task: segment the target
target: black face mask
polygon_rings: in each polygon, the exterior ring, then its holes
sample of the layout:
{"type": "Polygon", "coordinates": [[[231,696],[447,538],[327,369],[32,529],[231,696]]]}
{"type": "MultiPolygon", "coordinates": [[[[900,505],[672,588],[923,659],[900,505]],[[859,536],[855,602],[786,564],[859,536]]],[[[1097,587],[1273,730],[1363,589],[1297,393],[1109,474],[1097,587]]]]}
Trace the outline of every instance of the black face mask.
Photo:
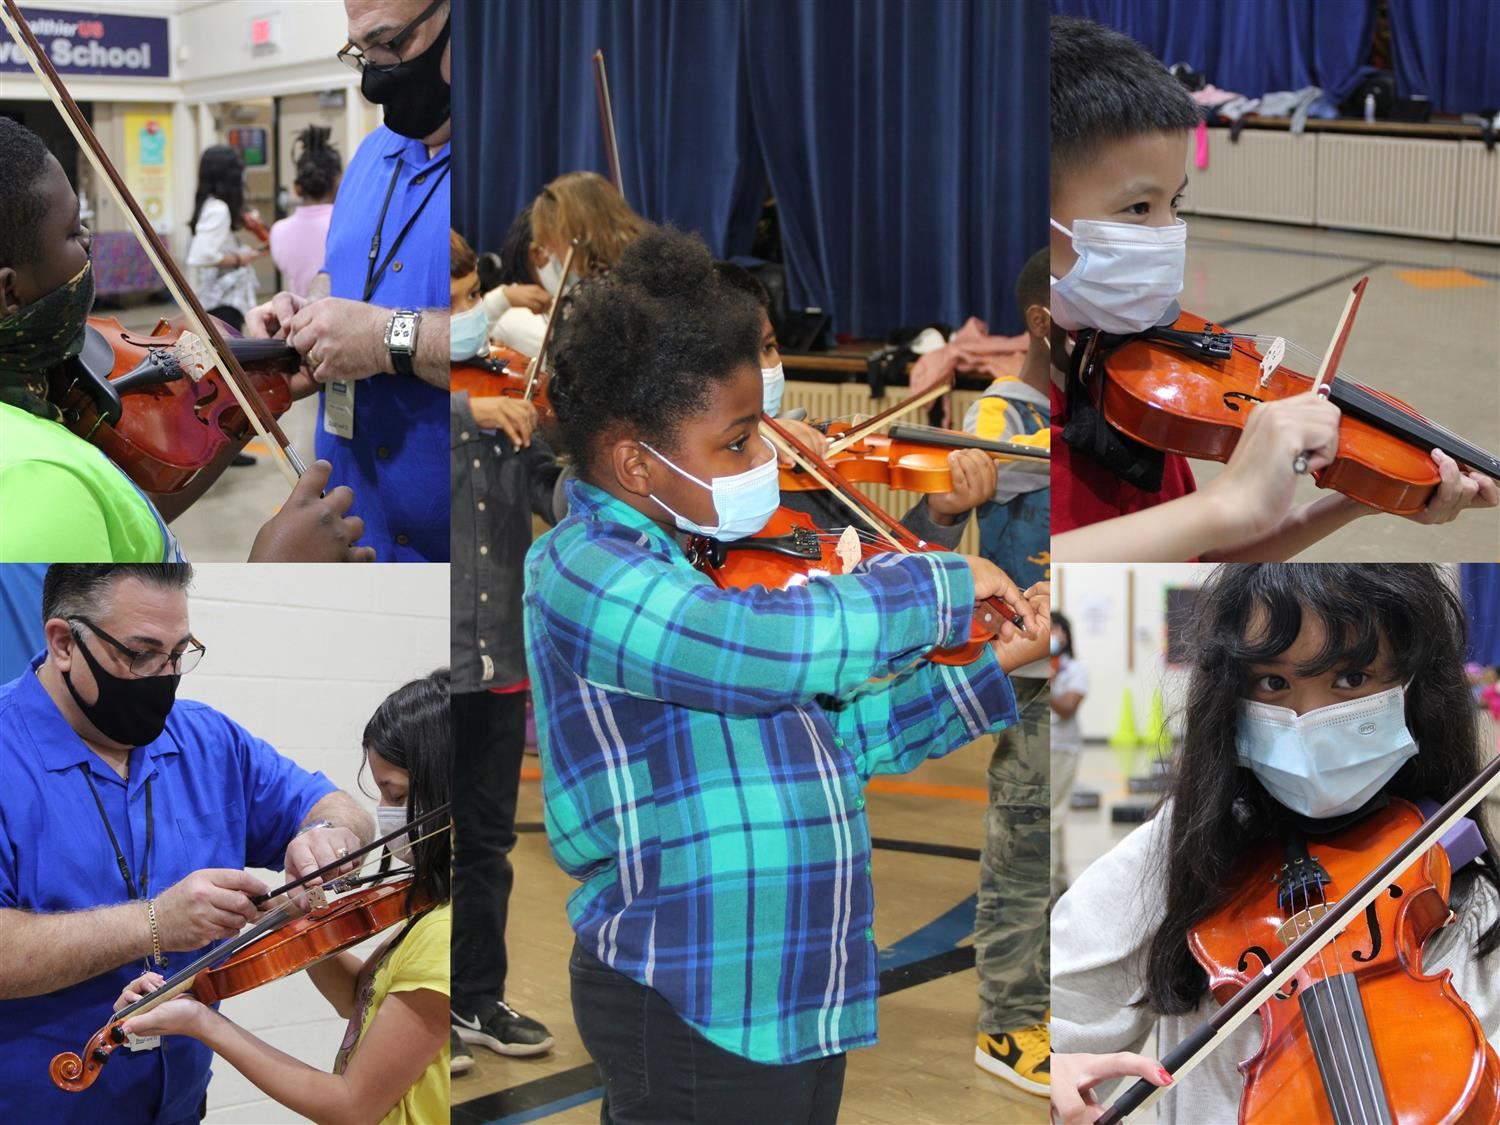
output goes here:
{"type": "Polygon", "coordinates": [[[0,400],[43,417],[55,417],[58,412],[45,401],[47,373],[79,353],[83,346],[88,316],[92,308],[95,292],[91,261],[79,273],[46,295],[0,319],[0,400]]]}
{"type": "Polygon", "coordinates": [[[103,735],[116,742],[133,747],[147,745],[161,735],[174,702],[181,675],[164,675],[137,679],[117,677],[104,670],[75,631],[74,638],[94,676],[98,690],[98,700],[92,704],[85,703],[74,686],[68,673],[63,673],[64,680],[72,697],[82,713],[103,735]]]}
{"type": "Polygon", "coordinates": [[[449,39],[451,15],[437,38],[425,52],[388,70],[378,71],[368,65],[362,73],[361,92],[369,102],[385,106],[385,125],[399,135],[418,140],[433,133],[449,120],[451,112],[451,90],[441,71],[442,58],[449,39]]]}

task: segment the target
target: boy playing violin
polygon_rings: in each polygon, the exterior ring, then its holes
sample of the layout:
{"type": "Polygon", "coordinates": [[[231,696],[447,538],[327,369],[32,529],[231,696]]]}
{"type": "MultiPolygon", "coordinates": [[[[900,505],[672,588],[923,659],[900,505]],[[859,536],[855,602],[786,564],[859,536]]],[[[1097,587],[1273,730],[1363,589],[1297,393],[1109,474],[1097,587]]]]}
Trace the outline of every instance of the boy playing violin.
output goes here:
{"type": "Polygon", "coordinates": [[[1012,692],[989,647],[967,667],[928,662],[930,652],[969,639],[975,597],[999,595],[1035,635],[1037,614],[1008,578],[985,560],[937,552],[880,556],[841,576],[815,576],[788,589],[720,589],[687,560],[680,533],[704,532],[730,542],[758,533],[779,505],[775,456],[757,428],[765,404],[757,304],[721,283],[701,242],[665,229],[641,236],[609,275],[580,286],[558,337],[549,396],[580,478],[569,484],[570,514],[530,550],[526,579],[527,652],[538,718],[548,840],[559,864],[582,883],[567,907],[577,940],[570,963],[576,1024],[605,1078],[606,1121],[731,1120],[833,1123],[841,1096],[846,1050],[874,1042],[878,981],[863,783],[873,774],[905,771],[1015,721],[1012,692]]]}
{"type": "MultiPolygon", "coordinates": [[[[1176,216],[1183,192],[1189,131],[1200,115],[1180,82],[1132,39],[1088,21],[1054,16],[1051,37],[1051,308],[1054,356],[1066,355],[1068,332],[1091,328],[1113,333],[1141,332],[1176,319],[1185,259],[1186,224],[1176,216]]],[[[1185,458],[1119,441],[1108,465],[1062,440],[1071,423],[1082,427],[1092,404],[1053,368],[1053,554],[1067,561],[1178,561],[1197,556],[1221,559],[1283,559],[1293,555],[1374,509],[1335,493],[1293,508],[1299,456],[1311,471],[1328,464],[1337,452],[1340,411],[1313,393],[1259,404],[1253,409],[1224,471],[1200,491],[1185,458]]],[[[1431,451],[1442,481],[1424,510],[1410,518],[1429,524],[1449,522],[1466,508],[1500,505],[1500,489],[1490,477],[1463,469],[1440,450],[1431,451]]]]}
{"type": "MultiPolygon", "coordinates": [[[[181,550],[167,525],[216,479],[243,443],[233,443],[180,494],[150,497],[97,448],[65,427],[59,407],[49,398],[54,371],[75,361],[82,348],[95,290],[89,256],[91,235],[81,221],[78,200],[61,166],[37,136],[9,118],[0,117],[0,561],[181,562],[181,550]]],[[[345,516],[353,497],[345,487],[321,497],[330,469],[322,461],[309,469],[281,511],[260,529],[250,561],[331,561],[369,557],[366,549],[349,546],[363,534],[362,521],[345,516]]]]}

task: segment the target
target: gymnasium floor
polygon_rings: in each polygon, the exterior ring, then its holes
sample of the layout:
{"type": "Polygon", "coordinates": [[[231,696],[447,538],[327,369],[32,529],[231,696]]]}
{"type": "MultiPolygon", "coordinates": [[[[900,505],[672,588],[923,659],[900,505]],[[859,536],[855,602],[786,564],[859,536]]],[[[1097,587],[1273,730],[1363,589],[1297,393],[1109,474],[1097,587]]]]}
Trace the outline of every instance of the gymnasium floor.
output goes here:
{"type": "MultiPolygon", "coordinates": [[[[1332,336],[1348,292],[1361,275],[1371,277],[1340,367],[1367,385],[1401,398],[1430,418],[1492,453],[1500,456],[1500,247],[1187,216],[1189,235],[1183,307],[1238,331],[1279,335],[1321,356],[1332,336]]],[[[1305,561],[1494,561],[1500,558],[1500,510],[1466,513],[1452,524],[1434,530],[1401,518],[1379,515],[1356,521],[1297,556],[1305,561]]],[[[1200,487],[1221,471],[1217,463],[1193,462],[1200,487]]],[[[1322,494],[1308,479],[1299,486],[1299,501],[1322,494]]]]}
{"type": "MultiPolygon", "coordinates": [[[[878,779],[869,796],[872,837],[908,847],[934,845],[932,852],[877,846],[873,863],[882,966],[908,964],[903,974],[888,974],[879,1009],[881,1043],[850,1054],[840,1121],[849,1125],[1028,1125],[1047,1121],[1045,1100],[1021,1093],[978,1069],[972,1061],[978,996],[970,942],[979,849],[983,841],[984,779],[990,751],[987,744],[974,744],[902,778],[878,779]]],[[[539,1121],[562,1123],[597,1122],[599,1113],[598,1081],[572,1025],[566,964],[572,940],[562,905],[575,884],[554,865],[540,829],[541,812],[535,758],[528,758],[517,821],[527,826],[512,857],[517,872],[507,936],[512,975],[507,988],[509,1002],[548,1025],[557,1042],[552,1054],[536,1059],[507,1059],[477,1048],[475,1069],[453,1081],[453,1125],[539,1121]]]]}

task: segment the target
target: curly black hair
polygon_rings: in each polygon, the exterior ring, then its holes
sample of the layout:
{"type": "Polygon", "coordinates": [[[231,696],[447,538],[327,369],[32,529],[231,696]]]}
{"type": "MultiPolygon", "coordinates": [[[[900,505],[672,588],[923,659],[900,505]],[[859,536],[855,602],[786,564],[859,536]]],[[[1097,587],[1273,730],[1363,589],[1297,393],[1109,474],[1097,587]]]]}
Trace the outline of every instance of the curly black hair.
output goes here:
{"type": "Polygon", "coordinates": [[[760,310],[752,296],[721,281],[709,251],[700,239],[670,228],[651,228],[627,247],[617,265],[605,276],[578,284],[563,308],[554,343],[552,376],[548,393],[567,448],[585,479],[592,478],[594,454],[602,443],[623,430],[670,454],[678,449],[678,432],[683,421],[706,409],[711,384],[729,381],[738,367],[759,367],[760,310]]]}
{"type": "Polygon", "coordinates": [[[331,129],[325,126],[309,125],[298,134],[293,147],[296,171],[295,188],[305,200],[317,200],[329,195],[337,185],[343,169],[341,157],[336,146],[330,143],[331,129]]]}
{"type": "Polygon", "coordinates": [[[35,261],[40,251],[40,228],[47,211],[47,204],[39,186],[49,152],[41,138],[14,119],[0,115],[0,265],[14,268],[27,266],[35,261]]]}
{"type": "Polygon", "coordinates": [[[1193,128],[1202,115],[1180,82],[1135,39],[1088,20],[1056,16],[1051,19],[1050,78],[1052,195],[1056,198],[1062,172],[1070,171],[1091,159],[1100,144],[1150,133],[1193,128]]]}
{"type": "Polygon", "coordinates": [[[499,284],[536,284],[537,280],[530,261],[532,234],[530,217],[531,207],[529,202],[516,216],[506,234],[499,256],[499,284]]]}
{"type": "Polygon", "coordinates": [[[731,288],[740,290],[755,299],[760,308],[769,314],[771,301],[769,294],[763,284],[746,269],[730,261],[720,260],[714,263],[715,271],[720,281],[731,288]]]}

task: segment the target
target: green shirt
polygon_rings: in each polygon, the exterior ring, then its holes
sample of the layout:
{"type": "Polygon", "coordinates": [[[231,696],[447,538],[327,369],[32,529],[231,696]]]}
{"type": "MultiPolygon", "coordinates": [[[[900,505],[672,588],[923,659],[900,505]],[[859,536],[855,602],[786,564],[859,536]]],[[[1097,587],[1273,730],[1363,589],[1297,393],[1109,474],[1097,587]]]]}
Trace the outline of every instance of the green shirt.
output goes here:
{"type": "Polygon", "coordinates": [[[0,402],[0,561],[51,562],[183,562],[180,546],[146,495],[98,449],[56,423],[0,402]]]}

